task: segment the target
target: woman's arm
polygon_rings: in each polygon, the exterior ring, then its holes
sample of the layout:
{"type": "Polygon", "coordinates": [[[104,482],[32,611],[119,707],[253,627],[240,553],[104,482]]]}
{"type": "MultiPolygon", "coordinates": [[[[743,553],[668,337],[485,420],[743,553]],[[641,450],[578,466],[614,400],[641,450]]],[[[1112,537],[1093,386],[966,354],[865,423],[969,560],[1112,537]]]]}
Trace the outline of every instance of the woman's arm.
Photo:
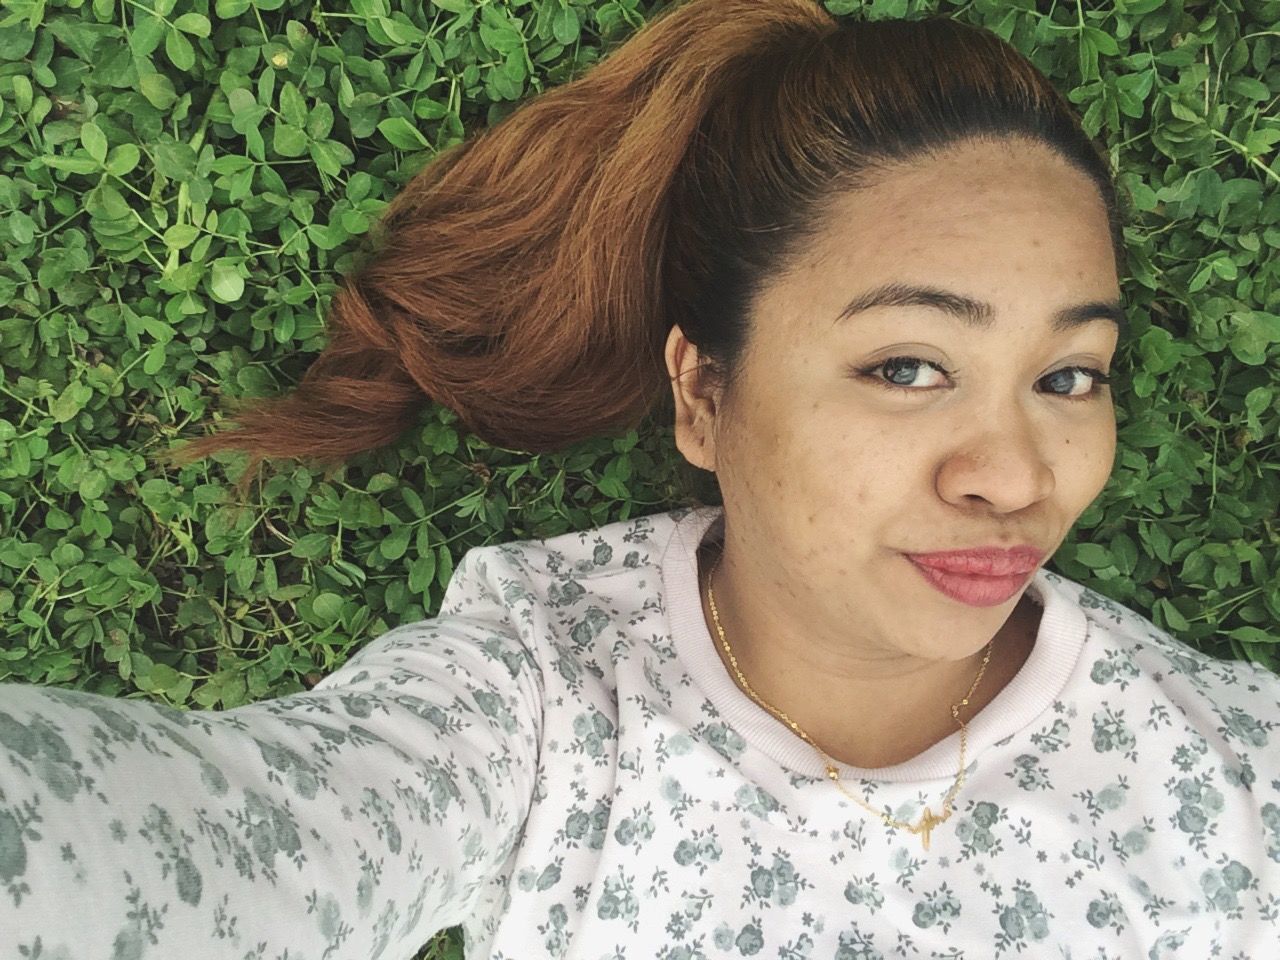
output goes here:
{"type": "Polygon", "coordinates": [[[247,956],[408,958],[438,930],[459,924],[483,898],[520,835],[531,802],[541,730],[541,677],[536,659],[520,640],[495,589],[471,572],[477,551],[469,551],[455,571],[437,618],[397,627],[375,639],[311,691],[219,712],[178,711],[143,701],[16,684],[0,684],[0,928],[7,953],[17,956],[225,958],[247,956]]]}

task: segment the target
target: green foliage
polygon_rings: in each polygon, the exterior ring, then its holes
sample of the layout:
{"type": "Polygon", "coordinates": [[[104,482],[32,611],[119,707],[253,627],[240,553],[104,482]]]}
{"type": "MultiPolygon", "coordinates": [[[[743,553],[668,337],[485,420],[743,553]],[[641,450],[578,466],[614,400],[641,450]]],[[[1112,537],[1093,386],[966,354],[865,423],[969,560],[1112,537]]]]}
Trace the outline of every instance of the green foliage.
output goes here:
{"type": "MultiPolygon", "coordinates": [[[[433,405],[401,446],[359,458],[328,477],[285,465],[260,486],[258,502],[236,505],[229,489],[243,459],[235,454],[169,472],[148,461],[210,416],[221,398],[264,396],[288,389],[323,344],[323,312],[364,233],[405,181],[442,149],[505,116],[522,100],[577,75],[656,12],[634,0],[435,0],[425,3],[355,0],[338,11],[294,0],[9,1],[0,28],[0,537],[0,678],[149,697],[177,706],[224,708],[308,688],[379,631],[435,612],[456,560],[471,545],[558,534],[677,504],[681,469],[666,422],[555,455],[523,456],[462,435],[451,412],[433,405]]],[[[1122,0],[1098,6],[994,0],[951,5],[913,0],[827,0],[832,12],[874,18],[941,12],[990,28],[1026,53],[1081,110],[1088,132],[1106,137],[1132,212],[1124,289],[1133,331],[1117,356],[1119,441],[1113,478],[1052,561],[1055,568],[1136,609],[1211,655],[1252,659],[1279,670],[1280,579],[1277,574],[1280,311],[1279,1],[1122,0]]],[[[427,956],[461,957],[457,933],[438,937],[427,956]]]]}

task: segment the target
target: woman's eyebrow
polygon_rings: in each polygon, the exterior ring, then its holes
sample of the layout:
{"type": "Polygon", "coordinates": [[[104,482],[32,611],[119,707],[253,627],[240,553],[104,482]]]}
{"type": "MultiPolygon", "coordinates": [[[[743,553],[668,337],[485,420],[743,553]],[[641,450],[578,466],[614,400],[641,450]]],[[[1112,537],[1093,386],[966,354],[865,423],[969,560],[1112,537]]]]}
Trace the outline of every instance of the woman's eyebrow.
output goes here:
{"type": "MultiPolygon", "coordinates": [[[[935,308],[973,328],[988,329],[994,322],[994,310],[991,304],[954,292],[935,287],[912,284],[899,281],[890,281],[867,290],[852,300],[835,319],[836,324],[859,312],[878,306],[923,306],[935,308]]],[[[1106,302],[1094,301],[1060,309],[1051,316],[1051,329],[1055,332],[1064,332],[1095,320],[1108,320],[1114,323],[1122,334],[1126,328],[1126,318],[1121,304],[1117,301],[1106,302]]]]}

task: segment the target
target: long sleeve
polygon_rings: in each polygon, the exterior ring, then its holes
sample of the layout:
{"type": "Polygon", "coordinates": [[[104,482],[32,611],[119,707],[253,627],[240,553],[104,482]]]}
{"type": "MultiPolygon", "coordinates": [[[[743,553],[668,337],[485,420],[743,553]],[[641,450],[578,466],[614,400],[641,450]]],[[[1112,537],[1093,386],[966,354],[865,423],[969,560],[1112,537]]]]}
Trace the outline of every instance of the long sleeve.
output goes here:
{"type": "Polygon", "coordinates": [[[144,701],[10,683],[0,685],[0,935],[5,955],[125,960],[253,957],[257,960],[410,958],[436,931],[460,924],[486,896],[523,832],[534,789],[542,722],[542,677],[536,654],[525,646],[505,607],[477,547],[459,561],[437,617],[394,628],[369,643],[310,691],[222,711],[179,711],[144,701]]]}

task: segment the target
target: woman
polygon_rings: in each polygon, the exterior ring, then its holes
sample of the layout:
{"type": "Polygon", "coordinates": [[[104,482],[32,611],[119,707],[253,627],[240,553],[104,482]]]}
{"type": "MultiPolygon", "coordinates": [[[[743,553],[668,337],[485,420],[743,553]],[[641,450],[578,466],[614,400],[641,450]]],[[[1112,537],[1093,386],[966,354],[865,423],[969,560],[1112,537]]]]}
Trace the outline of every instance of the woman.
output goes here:
{"type": "Polygon", "coordinates": [[[1271,958],[1280,936],[1280,759],[1273,738],[1280,679],[1258,665],[1212,660],[1128,610],[1042,567],[1108,480],[1116,439],[1108,372],[1126,318],[1119,302],[1120,220],[1108,167],[1063,100],[1032,65],[993,35],[944,19],[840,24],[808,0],[696,0],[667,11],[580,79],[547,93],[427,168],[387,213],[381,252],[334,301],[332,342],[293,397],[242,415],[240,431],[194,443],[188,455],[231,444],[257,455],[342,457],[393,440],[429,396],[446,402],[490,442],[546,450],[634,421],[668,383],[680,454],[716,477],[724,506],[681,508],[581,532],[467,550],[435,617],[382,634],[310,691],[215,714],[53,689],[0,686],[0,869],[9,957],[408,957],[441,928],[464,926],[468,958],[920,957],[1271,958]]]}

